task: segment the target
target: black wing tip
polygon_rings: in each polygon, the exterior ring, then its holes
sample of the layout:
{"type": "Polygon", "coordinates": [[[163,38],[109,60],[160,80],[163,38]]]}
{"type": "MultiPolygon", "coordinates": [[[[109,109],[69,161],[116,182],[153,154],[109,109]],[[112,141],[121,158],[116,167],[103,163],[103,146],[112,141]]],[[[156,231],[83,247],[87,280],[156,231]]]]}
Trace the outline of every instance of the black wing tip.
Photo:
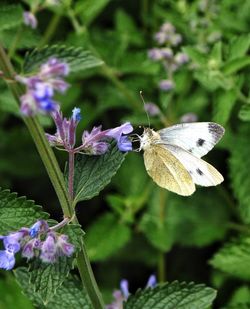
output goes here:
{"type": "Polygon", "coordinates": [[[225,131],[225,129],[220,125],[216,123],[210,122],[208,124],[208,129],[211,134],[215,134],[218,138],[220,138],[224,135],[225,131]]]}

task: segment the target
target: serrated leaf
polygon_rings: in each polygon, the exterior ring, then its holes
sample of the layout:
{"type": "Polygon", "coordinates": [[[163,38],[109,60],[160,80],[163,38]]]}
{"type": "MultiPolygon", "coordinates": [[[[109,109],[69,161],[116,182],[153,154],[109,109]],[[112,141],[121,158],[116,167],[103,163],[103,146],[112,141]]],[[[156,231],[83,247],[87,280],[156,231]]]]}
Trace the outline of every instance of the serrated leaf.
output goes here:
{"type": "Polygon", "coordinates": [[[245,223],[250,223],[250,190],[249,192],[250,184],[250,180],[247,167],[250,165],[250,147],[249,143],[250,129],[248,124],[242,124],[239,129],[239,132],[233,136],[230,149],[231,155],[229,159],[230,175],[231,181],[231,185],[233,192],[239,203],[239,210],[241,218],[245,223]]]}
{"type": "Polygon", "coordinates": [[[220,123],[221,125],[225,125],[227,122],[231,114],[231,112],[236,102],[237,98],[237,94],[235,90],[229,90],[227,91],[221,91],[215,95],[213,105],[213,112],[214,116],[213,117],[213,121],[216,122],[220,123]]]}
{"type": "Polygon", "coordinates": [[[80,1],[78,3],[76,6],[75,11],[82,19],[84,23],[84,25],[88,26],[102,11],[108,4],[111,0],[85,0],[84,2],[80,1]]]}
{"type": "Polygon", "coordinates": [[[60,257],[57,262],[52,264],[50,263],[45,263],[38,259],[34,260],[30,265],[29,270],[29,281],[32,285],[35,293],[39,294],[44,304],[47,304],[52,298],[55,294],[57,290],[63,283],[67,278],[72,267],[72,260],[66,257],[60,257]]]}
{"type": "Polygon", "coordinates": [[[93,308],[90,302],[86,292],[83,288],[82,284],[72,276],[69,276],[66,281],[62,285],[62,286],[58,288],[57,292],[45,307],[42,300],[39,294],[35,293],[32,286],[29,282],[29,276],[28,269],[24,267],[20,267],[14,271],[15,276],[19,284],[22,288],[24,292],[32,301],[37,308],[42,309],[80,309],[78,308],[85,309],[91,309],[93,308]]]}
{"type": "Polygon", "coordinates": [[[221,309],[250,309],[250,303],[248,304],[237,304],[230,306],[228,306],[220,308],[221,309]]]}
{"type": "Polygon", "coordinates": [[[229,49],[229,55],[228,60],[232,60],[236,58],[239,58],[245,56],[250,46],[250,35],[248,34],[243,34],[245,35],[236,36],[231,39],[229,49]]]}
{"type": "Polygon", "coordinates": [[[82,240],[85,234],[80,225],[78,224],[68,224],[62,229],[62,233],[68,235],[69,237],[69,242],[73,244],[75,246],[75,250],[74,252],[76,253],[81,250],[81,246],[82,240]]]}
{"type": "Polygon", "coordinates": [[[17,193],[12,193],[8,190],[0,190],[0,234],[4,234],[11,231],[15,231],[22,227],[28,227],[32,225],[36,220],[41,219],[48,219],[48,214],[42,211],[42,207],[34,204],[34,201],[28,200],[24,197],[17,197],[17,193]]]}
{"type": "Polygon", "coordinates": [[[171,283],[166,283],[158,286],[152,289],[150,288],[142,290],[137,291],[135,295],[131,295],[128,299],[124,304],[124,309],[150,309],[154,308],[161,309],[207,309],[211,305],[213,301],[216,296],[216,291],[202,284],[186,283],[184,282],[180,283],[176,281],[171,283]]]}
{"type": "Polygon", "coordinates": [[[0,8],[0,27],[1,31],[4,30],[16,27],[23,23],[23,11],[21,5],[6,5],[2,4],[0,8]]]}
{"type": "Polygon", "coordinates": [[[115,253],[125,245],[129,240],[131,236],[131,232],[128,226],[127,226],[122,222],[117,222],[118,220],[113,214],[109,213],[100,217],[87,229],[86,234],[86,244],[88,251],[89,258],[93,261],[100,261],[106,259],[115,253]]]}
{"type": "Polygon", "coordinates": [[[240,110],[239,113],[239,118],[244,121],[250,121],[250,103],[249,105],[245,104],[243,105],[242,105],[240,110]]]}
{"type": "Polygon", "coordinates": [[[91,68],[102,65],[103,61],[95,57],[91,52],[80,47],[72,47],[61,45],[54,45],[52,46],[47,46],[40,49],[36,49],[26,55],[24,60],[23,69],[25,73],[28,73],[39,69],[40,65],[48,60],[49,58],[54,57],[69,64],[71,72],[75,72],[91,68]]]}
{"type": "Polygon", "coordinates": [[[226,273],[244,280],[250,280],[250,236],[245,236],[228,243],[225,245],[215,254],[210,262],[211,265],[220,270],[226,273]]]}
{"type": "Polygon", "coordinates": [[[226,64],[222,67],[222,71],[226,76],[229,75],[233,74],[242,69],[250,65],[250,58],[249,56],[245,56],[243,57],[231,60],[225,63],[226,64]]]}
{"type": "Polygon", "coordinates": [[[115,142],[111,142],[108,152],[103,155],[96,156],[92,156],[84,155],[80,154],[76,156],[75,165],[74,192],[75,190],[75,202],[86,200],[90,199],[98,194],[111,180],[121,165],[125,157],[125,155],[119,151],[117,147],[115,142]]]}

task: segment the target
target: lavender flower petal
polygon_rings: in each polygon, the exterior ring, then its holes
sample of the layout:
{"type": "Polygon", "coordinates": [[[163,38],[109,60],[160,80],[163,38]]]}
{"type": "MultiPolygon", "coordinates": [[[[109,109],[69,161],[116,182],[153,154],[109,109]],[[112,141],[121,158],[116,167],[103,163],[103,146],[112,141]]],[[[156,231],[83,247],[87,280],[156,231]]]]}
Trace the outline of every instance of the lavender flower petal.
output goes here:
{"type": "Polygon", "coordinates": [[[0,250],[0,268],[7,270],[9,270],[13,268],[15,264],[15,259],[14,254],[13,252],[9,252],[6,250],[0,250]]]}

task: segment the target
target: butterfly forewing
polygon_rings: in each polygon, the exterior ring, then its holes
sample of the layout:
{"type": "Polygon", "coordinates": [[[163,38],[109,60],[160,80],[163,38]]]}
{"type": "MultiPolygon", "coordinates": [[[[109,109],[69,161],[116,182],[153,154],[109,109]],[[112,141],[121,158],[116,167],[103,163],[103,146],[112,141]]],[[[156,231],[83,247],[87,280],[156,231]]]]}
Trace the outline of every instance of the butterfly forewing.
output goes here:
{"type": "Polygon", "coordinates": [[[179,124],[157,131],[160,135],[161,140],[165,143],[178,146],[198,157],[201,157],[208,153],[221,138],[224,133],[224,128],[216,123],[208,122],[198,122],[194,123],[187,123],[179,124]]]}
{"type": "Polygon", "coordinates": [[[174,155],[182,164],[187,170],[192,178],[193,182],[196,184],[203,186],[215,186],[219,184],[223,181],[223,177],[213,166],[201,159],[196,157],[192,154],[185,150],[177,146],[173,145],[165,144],[164,147],[174,155]]]}
{"type": "Polygon", "coordinates": [[[161,145],[156,145],[152,144],[149,148],[145,149],[144,154],[144,161],[146,169],[148,173],[152,178],[159,186],[183,196],[191,195],[195,191],[195,187],[192,178],[189,173],[180,161],[169,151],[165,147],[161,145]]]}

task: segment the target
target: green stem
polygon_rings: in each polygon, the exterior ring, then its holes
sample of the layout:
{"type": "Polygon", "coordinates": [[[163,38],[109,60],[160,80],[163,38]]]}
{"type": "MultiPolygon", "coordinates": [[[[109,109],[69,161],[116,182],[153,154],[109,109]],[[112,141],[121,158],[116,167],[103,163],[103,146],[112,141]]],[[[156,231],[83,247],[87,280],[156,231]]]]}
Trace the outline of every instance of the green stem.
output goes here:
{"type": "MultiPolygon", "coordinates": [[[[159,282],[165,282],[166,280],[166,253],[161,251],[159,251],[158,262],[158,276],[159,282]]],[[[159,217],[160,222],[163,226],[164,223],[166,210],[166,205],[167,191],[165,190],[160,189],[160,200],[159,207],[160,205],[159,214],[160,219],[159,217]]]]}
{"type": "Polygon", "coordinates": [[[166,275],[165,277],[166,269],[165,256],[164,252],[159,251],[158,260],[158,280],[161,284],[162,283],[166,281],[166,275]]]}
{"type": "Polygon", "coordinates": [[[44,35],[39,44],[38,47],[41,47],[47,44],[52,38],[53,37],[56,30],[60,21],[61,17],[61,15],[57,14],[55,14],[52,18],[46,30],[44,35]]]}
{"type": "MultiPolygon", "coordinates": [[[[74,213],[74,209],[71,203],[64,179],[55,156],[45,136],[45,132],[38,121],[37,117],[25,117],[24,121],[32,137],[43,162],[59,200],[65,217],[72,217],[74,213]]],[[[104,304],[101,295],[94,277],[93,273],[86,250],[83,238],[82,240],[81,252],[77,257],[77,264],[81,279],[86,289],[94,309],[104,309],[104,304]]],[[[0,43],[0,70],[3,71],[5,80],[8,82],[10,89],[18,103],[21,95],[24,94],[24,89],[15,80],[15,72],[10,62],[10,61],[3,48],[0,43]]],[[[73,222],[77,223],[76,217],[73,222]]]]}
{"type": "Polygon", "coordinates": [[[17,31],[16,35],[15,35],[11,45],[9,49],[9,50],[8,54],[9,58],[13,58],[11,57],[15,54],[16,48],[21,38],[23,31],[22,32],[23,28],[23,25],[21,25],[17,31]]]}

